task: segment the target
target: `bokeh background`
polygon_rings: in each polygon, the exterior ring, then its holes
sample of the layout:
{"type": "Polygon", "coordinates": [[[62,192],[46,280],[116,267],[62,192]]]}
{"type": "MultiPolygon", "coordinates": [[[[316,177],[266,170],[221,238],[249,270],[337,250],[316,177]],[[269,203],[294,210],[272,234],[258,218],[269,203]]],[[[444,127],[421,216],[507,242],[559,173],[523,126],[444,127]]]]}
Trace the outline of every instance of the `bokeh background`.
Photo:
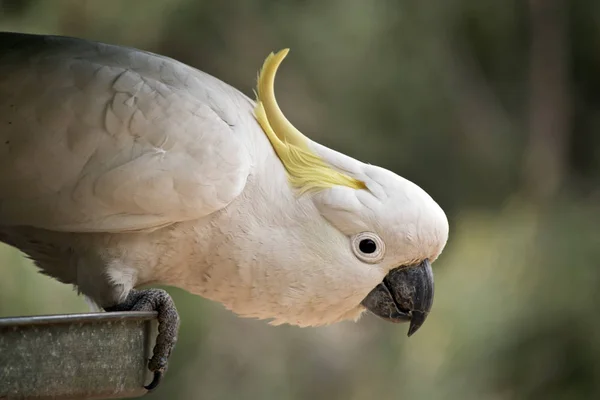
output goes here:
{"type": "MultiPolygon", "coordinates": [[[[219,305],[169,287],[182,316],[181,336],[162,387],[147,399],[600,399],[600,2],[596,0],[376,0],[292,0],[216,1],[192,0],[66,1],[4,0],[0,2],[0,30],[68,35],[136,47],[170,56],[210,73],[251,95],[257,72],[268,52],[290,46],[291,50],[278,75],[276,90],[285,114],[309,137],[356,158],[391,169],[425,188],[446,209],[452,227],[447,248],[434,266],[437,292],[433,311],[424,327],[412,338],[405,337],[407,328],[366,316],[359,321],[320,328],[271,327],[264,322],[238,318],[219,305]]],[[[88,308],[71,288],[42,276],[17,251],[0,247],[0,316],[79,312],[88,308]]]]}

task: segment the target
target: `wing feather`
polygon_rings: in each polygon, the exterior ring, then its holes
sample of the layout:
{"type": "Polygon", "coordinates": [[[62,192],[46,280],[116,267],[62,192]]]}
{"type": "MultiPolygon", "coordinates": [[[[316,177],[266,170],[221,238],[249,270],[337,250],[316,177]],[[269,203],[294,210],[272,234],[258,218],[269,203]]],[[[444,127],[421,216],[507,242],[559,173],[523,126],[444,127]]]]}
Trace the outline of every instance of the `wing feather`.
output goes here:
{"type": "Polygon", "coordinates": [[[27,225],[53,230],[77,232],[114,232],[153,229],[176,222],[200,218],[223,208],[242,192],[249,172],[250,159],[239,119],[252,113],[252,103],[244,95],[217,79],[169,58],[137,50],[74,39],[46,36],[0,33],[0,225],[27,225]]]}

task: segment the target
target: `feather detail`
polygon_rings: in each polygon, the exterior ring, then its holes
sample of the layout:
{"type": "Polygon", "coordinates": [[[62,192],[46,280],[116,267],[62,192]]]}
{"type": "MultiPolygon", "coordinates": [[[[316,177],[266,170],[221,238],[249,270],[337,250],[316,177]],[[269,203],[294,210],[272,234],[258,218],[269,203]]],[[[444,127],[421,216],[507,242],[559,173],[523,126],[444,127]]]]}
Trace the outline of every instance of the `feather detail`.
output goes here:
{"type": "Polygon", "coordinates": [[[308,148],[309,139],[305,136],[288,121],[279,107],[274,94],[274,81],[277,70],[282,61],[288,53],[289,49],[284,49],[275,54],[271,53],[266,59],[258,76],[256,99],[257,103],[254,112],[256,118],[265,133],[286,170],[290,183],[299,190],[300,194],[338,186],[345,186],[355,189],[366,189],[365,183],[340,172],[333,168],[308,148]]]}

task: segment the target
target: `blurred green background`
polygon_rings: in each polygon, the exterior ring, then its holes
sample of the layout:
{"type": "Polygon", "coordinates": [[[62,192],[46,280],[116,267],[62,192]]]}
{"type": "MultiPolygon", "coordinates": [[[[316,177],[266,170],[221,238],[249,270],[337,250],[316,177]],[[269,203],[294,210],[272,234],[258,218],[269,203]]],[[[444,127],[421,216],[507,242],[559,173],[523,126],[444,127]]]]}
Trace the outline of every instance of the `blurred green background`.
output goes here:
{"type": "MultiPolygon", "coordinates": [[[[452,227],[447,248],[434,266],[436,293],[434,308],[426,324],[413,338],[406,338],[407,327],[390,324],[372,317],[322,328],[272,327],[263,322],[238,318],[219,305],[169,287],[182,316],[181,336],[162,387],[148,399],[600,399],[600,170],[600,2],[596,0],[376,0],[212,0],[46,1],[4,0],[0,2],[0,30],[68,35],[135,47],[171,56],[209,73],[251,95],[257,72],[268,52],[290,46],[291,50],[278,75],[276,90],[284,113],[309,137],[363,161],[384,166],[424,187],[446,210],[452,227]]],[[[0,316],[88,311],[87,306],[71,288],[40,275],[19,253],[4,246],[0,250],[0,316]]]]}

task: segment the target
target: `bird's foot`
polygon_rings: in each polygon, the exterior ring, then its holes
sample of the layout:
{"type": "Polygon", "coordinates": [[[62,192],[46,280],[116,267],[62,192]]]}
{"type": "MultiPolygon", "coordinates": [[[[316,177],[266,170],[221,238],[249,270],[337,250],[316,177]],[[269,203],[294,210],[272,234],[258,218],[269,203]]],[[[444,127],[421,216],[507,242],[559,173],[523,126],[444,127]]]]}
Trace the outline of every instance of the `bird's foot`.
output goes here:
{"type": "Polygon", "coordinates": [[[152,358],[149,360],[148,367],[153,374],[153,379],[151,383],[144,387],[149,391],[154,390],[159,384],[163,376],[167,369],[168,359],[176,343],[177,339],[180,321],[174,302],[167,292],[161,289],[147,289],[143,290],[131,290],[126,299],[121,303],[115,306],[105,308],[106,312],[125,311],[158,311],[158,332],[152,358]]]}

